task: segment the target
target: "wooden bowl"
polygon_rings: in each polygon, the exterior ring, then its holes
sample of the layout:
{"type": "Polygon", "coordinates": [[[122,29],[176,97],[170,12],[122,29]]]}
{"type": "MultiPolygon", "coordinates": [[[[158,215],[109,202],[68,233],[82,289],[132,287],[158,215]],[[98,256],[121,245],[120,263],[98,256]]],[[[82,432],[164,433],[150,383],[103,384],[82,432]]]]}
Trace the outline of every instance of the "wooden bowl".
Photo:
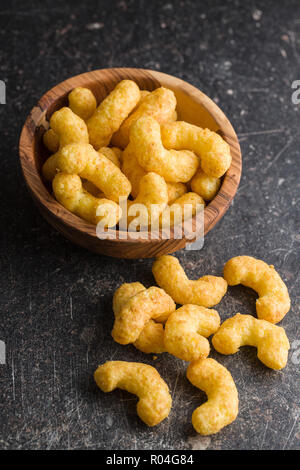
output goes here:
{"type": "Polygon", "coordinates": [[[49,126],[48,122],[53,112],[66,105],[68,93],[77,86],[82,86],[91,89],[100,103],[121,79],[133,79],[141,89],[153,90],[158,87],[163,86],[173,90],[176,96],[179,119],[207,128],[220,133],[230,146],[232,158],[231,166],[223,178],[223,182],[217,195],[206,207],[204,213],[204,234],[211,230],[217,222],[227,211],[239,185],[242,165],[240,148],[237,136],[228,119],[215,103],[199,90],[181,79],[159,72],[150,70],[130,68],[112,68],[88,72],[71,78],[57,85],[45,94],[31,111],[25,122],[20,138],[19,149],[21,165],[26,183],[33,199],[46,220],[70,240],[88,249],[98,253],[121,258],[148,258],[170,253],[183,248],[190,240],[174,238],[172,232],[169,239],[164,239],[160,234],[158,239],[154,240],[147,236],[137,240],[129,232],[126,239],[119,238],[119,232],[113,234],[109,239],[101,240],[97,237],[95,226],[86,222],[68,211],[55,200],[51,193],[51,187],[46,185],[41,176],[41,168],[44,161],[49,155],[42,142],[42,135],[49,126]]]}

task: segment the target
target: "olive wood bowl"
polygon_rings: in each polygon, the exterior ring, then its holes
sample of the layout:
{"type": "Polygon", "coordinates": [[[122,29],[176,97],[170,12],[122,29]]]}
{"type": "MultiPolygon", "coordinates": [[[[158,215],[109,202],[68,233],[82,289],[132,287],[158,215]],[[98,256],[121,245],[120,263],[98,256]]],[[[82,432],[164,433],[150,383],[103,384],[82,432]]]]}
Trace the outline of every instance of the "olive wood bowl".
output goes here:
{"type": "Polygon", "coordinates": [[[242,164],[240,147],[236,133],[228,119],[216,104],[202,92],[185,81],[167,74],[151,70],[132,68],[111,68],[92,71],[72,77],[60,83],[43,95],[37,104],[31,111],[22,129],[19,146],[20,159],[25,181],[30,193],[42,214],[49,223],[71,241],[94,252],[120,258],[149,258],[171,253],[184,248],[186,244],[192,242],[184,236],[180,239],[176,238],[172,230],[169,238],[165,239],[160,231],[157,239],[152,239],[144,233],[142,237],[138,238],[128,231],[126,237],[119,237],[120,231],[108,230],[106,239],[99,239],[96,234],[96,227],[71,213],[56,201],[52,194],[51,187],[44,182],[41,173],[41,168],[49,153],[43,144],[42,135],[49,127],[49,120],[53,112],[68,104],[67,96],[73,88],[80,86],[90,88],[95,95],[98,103],[102,101],[122,79],[130,79],[135,81],[141,89],[153,90],[158,87],[163,86],[170,89],[175,93],[177,100],[178,119],[218,132],[229,144],[232,157],[232,164],[224,176],[219,192],[211,202],[204,209],[204,236],[208,233],[223,216],[228,209],[236,193],[241,175],[242,164]]]}

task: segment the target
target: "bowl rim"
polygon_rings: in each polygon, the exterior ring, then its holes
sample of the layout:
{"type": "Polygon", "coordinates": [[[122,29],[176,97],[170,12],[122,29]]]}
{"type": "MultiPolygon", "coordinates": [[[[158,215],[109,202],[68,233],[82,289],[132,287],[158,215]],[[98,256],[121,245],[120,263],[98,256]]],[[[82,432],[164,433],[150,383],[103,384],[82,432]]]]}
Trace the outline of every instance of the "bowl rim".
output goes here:
{"type": "MultiPolygon", "coordinates": [[[[216,196],[204,208],[204,235],[208,232],[226,212],[235,195],[240,182],[242,167],[242,160],[241,151],[237,135],[228,118],[214,101],[196,87],[185,81],[172,75],[148,69],[127,67],[119,68],[106,68],[94,70],[70,77],[59,83],[43,94],[36,105],[32,108],[23,125],[19,142],[19,153],[21,166],[26,185],[34,200],[53,216],[62,220],[65,225],[74,230],[85,233],[101,242],[96,233],[96,226],[80,218],[63,207],[48,190],[38,169],[35,160],[35,145],[36,131],[42,126],[45,130],[49,128],[49,124],[47,120],[47,114],[49,106],[68,93],[79,84],[71,83],[81,79],[86,82],[80,86],[86,86],[98,80],[101,85],[101,76],[107,72],[116,74],[116,83],[125,78],[135,80],[132,76],[136,72],[145,75],[145,79],[149,78],[157,82],[157,86],[174,87],[175,84],[206,110],[220,128],[219,132],[230,147],[232,158],[231,166],[225,174],[220,188],[216,196]],[[161,78],[164,83],[160,83],[161,78]]],[[[137,243],[135,232],[126,232],[113,229],[108,229],[106,233],[107,240],[123,243],[137,243]],[[127,237],[119,237],[120,232],[127,237]]],[[[139,232],[142,241],[149,240],[155,242],[168,241],[163,236],[163,231],[159,230],[159,239],[149,239],[149,231],[139,232]]],[[[172,229],[169,240],[174,239],[172,229]]],[[[193,216],[193,226],[195,226],[195,216],[193,216]]],[[[185,243],[194,241],[185,239],[185,243]]]]}

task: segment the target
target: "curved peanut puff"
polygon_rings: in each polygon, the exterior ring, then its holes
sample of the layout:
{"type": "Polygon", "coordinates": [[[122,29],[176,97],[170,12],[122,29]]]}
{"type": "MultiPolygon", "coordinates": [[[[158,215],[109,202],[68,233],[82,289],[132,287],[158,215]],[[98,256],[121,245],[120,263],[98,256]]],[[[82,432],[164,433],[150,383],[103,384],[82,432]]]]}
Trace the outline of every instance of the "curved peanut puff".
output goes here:
{"type": "Polygon", "coordinates": [[[256,302],[256,309],[258,318],[268,321],[275,324],[282,320],[290,308],[290,297],[286,286],[273,266],[268,264],[261,260],[248,256],[238,256],[231,259],[225,264],[224,271],[224,277],[230,286],[241,284],[253,289],[258,293],[259,297],[256,302]]]}
{"type": "Polygon", "coordinates": [[[61,148],[68,144],[73,143],[88,143],[89,141],[87,127],[84,121],[78,116],[68,107],[64,107],[59,110],[53,113],[50,119],[50,126],[57,135],[58,135],[59,139],[60,148],[61,148]]]}
{"type": "Polygon", "coordinates": [[[212,276],[210,275],[204,276],[197,280],[189,280],[186,275],[184,270],[181,266],[178,259],[172,256],[165,255],[158,258],[154,263],[152,267],[152,271],[157,284],[165,290],[173,299],[177,304],[186,304],[190,303],[206,307],[211,307],[219,303],[227,290],[227,282],[221,277],[212,276]]]}
{"type": "Polygon", "coordinates": [[[283,328],[272,324],[264,320],[259,320],[250,315],[242,315],[238,313],[234,316],[224,321],[220,328],[215,334],[212,339],[212,343],[217,351],[223,354],[233,354],[237,352],[240,346],[248,345],[257,347],[257,354],[259,359],[268,367],[272,369],[279,370],[285,367],[287,362],[289,347],[290,349],[289,341],[283,328]]]}
{"type": "Polygon", "coordinates": [[[82,185],[85,190],[92,195],[98,198],[105,198],[105,196],[103,192],[92,183],[90,181],[83,179],[82,180],[82,185]]]}
{"type": "Polygon", "coordinates": [[[231,159],[230,148],[226,141],[218,134],[208,129],[204,129],[189,123],[182,121],[171,122],[161,125],[161,136],[163,145],[167,148],[180,150],[184,149],[194,151],[201,159],[201,167],[207,175],[218,178],[224,175],[231,165],[231,159]]]}
{"type": "Polygon", "coordinates": [[[58,152],[56,152],[48,158],[45,162],[42,167],[42,173],[44,177],[47,181],[52,181],[55,176],[58,172],[59,171],[57,163],[58,159],[58,152]]]}
{"type": "Polygon", "coordinates": [[[174,114],[176,106],[176,99],[174,94],[171,90],[161,87],[146,95],[142,98],[138,107],[123,123],[118,131],[114,135],[111,142],[118,147],[125,148],[129,142],[129,134],[131,125],[137,121],[141,116],[150,116],[156,120],[160,124],[164,122],[167,122],[175,117],[174,114]]]}
{"type": "Polygon", "coordinates": [[[102,154],[98,152],[89,144],[70,144],[61,149],[58,153],[57,164],[58,168],[63,172],[70,174],[76,174],[92,183],[102,191],[108,199],[118,202],[120,197],[127,198],[131,190],[131,186],[128,180],[118,167],[102,154]]]}
{"type": "MultiPolygon", "coordinates": [[[[120,167],[119,157],[119,153],[117,151],[120,149],[106,147],[102,147],[98,152],[101,153],[114,163],[116,166],[120,167]]],[[[82,181],[82,185],[85,190],[94,196],[98,198],[105,198],[105,194],[96,186],[91,182],[87,180],[83,179],[82,181]]]]}
{"type": "Polygon", "coordinates": [[[167,150],[163,147],[161,139],[160,126],[158,122],[150,116],[143,116],[133,123],[130,129],[130,145],[138,162],[144,170],[156,172],[163,177],[166,181],[175,183],[180,182],[184,183],[190,180],[195,173],[199,165],[199,159],[194,153],[188,150],[176,151],[178,150],[167,150]]]}
{"type": "Polygon", "coordinates": [[[84,120],[86,120],[92,116],[95,111],[97,106],[97,102],[95,97],[93,93],[90,89],[81,87],[76,87],[68,94],[69,106],[72,111],[84,120]]]}
{"type": "MultiPolygon", "coordinates": [[[[142,102],[151,92],[147,90],[140,90],[140,99],[134,108],[130,113],[127,119],[126,119],[121,126],[123,125],[126,120],[136,111],[141,104],[142,102]]],[[[119,147],[119,143],[117,139],[115,144],[114,142],[115,140],[115,136],[117,136],[119,131],[116,131],[113,135],[110,143],[113,145],[117,145],[115,146],[119,147]]]]}
{"type": "Polygon", "coordinates": [[[130,224],[134,218],[138,217],[137,221],[139,227],[154,227],[155,222],[157,222],[157,230],[159,227],[159,218],[161,214],[167,206],[168,202],[168,196],[167,185],[164,178],[153,172],[150,172],[141,178],[138,196],[132,201],[128,201],[127,204],[128,221],[130,224]]]}
{"type": "Polygon", "coordinates": [[[98,151],[98,153],[102,154],[111,161],[119,168],[121,167],[121,161],[120,163],[121,153],[122,153],[121,150],[115,147],[114,148],[106,147],[101,147],[98,151]]]}
{"type": "Polygon", "coordinates": [[[122,156],[123,152],[120,148],[116,147],[110,147],[110,148],[114,153],[116,157],[117,157],[120,164],[121,166],[122,160],[122,156]]]}
{"type": "Polygon", "coordinates": [[[118,361],[109,361],[98,367],[94,374],[94,378],[99,388],[106,393],[118,388],[125,390],[138,396],[139,400],[137,406],[137,411],[139,418],[149,426],[154,426],[158,424],[169,415],[172,404],[172,399],[167,385],[154,367],[141,363],[118,361]]]}
{"type": "Polygon", "coordinates": [[[182,196],[187,193],[187,186],[183,183],[167,183],[168,195],[168,203],[169,205],[173,204],[176,200],[182,196]]]}
{"type": "MultiPolygon", "coordinates": [[[[150,91],[146,90],[140,90],[140,99],[134,108],[130,113],[127,119],[121,125],[121,127],[138,108],[146,97],[147,96],[151,93],[150,91]]],[[[119,144],[120,143],[117,136],[119,135],[119,130],[114,133],[110,141],[111,145],[114,145],[119,148],[120,147],[119,144]]],[[[123,151],[129,141],[129,137],[127,143],[124,147],[122,145],[122,149],[123,151]]]]}
{"type": "Polygon", "coordinates": [[[165,325],[164,344],[167,352],[185,361],[193,361],[198,359],[202,359],[208,356],[210,349],[209,342],[206,338],[217,331],[220,325],[220,319],[218,311],[195,305],[187,304],[173,312],[169,317],[165,325]]]}
{"type": "Polygon", "coordinates": [[[140,334],[138,338],[133,344],[137,349],[147,354],[160,354],[167,351],[164,344],[164,328],[163,324],[150,320],[145,326],[140,334]]]}
{"type": "Polygon", "coordinates": [[[115,320],[112,332],[112,336],[117,343],[124,344],[134,343],[138,338],[145,326],[149,321],[151,319],[155,320],[159,318],[161,320],[163,315],[167,318],[171,312],[175,311],[175,304],[169,295],[157,287],[151,287],[133,296],[129,299],[116,317],[115,320]]]}
{"type": "Polygon", "coordinates": [[[133,146],[129,144],[124,151],[122,157],[123,162],[122,165],[122,171],[126,176],[130,182],[132,188],[131,193],[134,198],[136,198],[139,192],[141,178],[147,174],[147,173],[139,164],[136,158],[133,146]]]}
{"type": "Polygon", "coordinates": [[[59,148],[59,138],[57,134],[55,133],[53,129],[49,128],[43,135],[43,140],[44,144],[47,148],[47,149],[53,153],[57,152],[59,148]]]}
{"type": "MultiPolygon", "coordinates": [[[[63,107],[52,115],[50,119],[50,124],[52,131],[50,138],[54,146],[54,137],[53,133],[56,135],[59,140],[59,149],[61,149],[65,146],[74,143],[88,144],[89,140],[86,123],[69,108],[63,107]]],[[[58,158],[58,151],[47,159],[42,168],[43,175],[48,181],[52,181],[58,170],[58,166],[57,162],[58,158]]],[[[49,142],[49,134],[45,139],[49,142]]]]}
{"type": "Polygon", "coordinates": [[[208,176],[200,167],[197,171],[191,181],[191,189],[196,193],[202,197],[206,201],[211,201],[216,195],[219,190],[221,183],[221,179],[210,176],[208,176]]]}
{"type": "MultiPolygon", "coordinates": [[[[123,307],[130,298],[141,292],[146,290],[146,287],[142,284],[138,282],[134,282],[132,283],[125,283],[120,286],[115,292],[113,298],[113,310],[115,316],[119,315],[123,307]]],[[[155,322],[165,323],[173,309],[170,310],[168,306],[168,310],[159,315],[155,317],[155,322]]]]}
{"type": "Polygon", "coordinates": [[[105,227],[112,227],[117,224],[121,215],[121,208],[114,202],[105,198],[101,199],[95,197],[83,189],[81,180],[79,176],[62,173],[58,173],[54,178],[52,184],[54,194],[59,203],[71,212],[89,222],[96,225],[101,220],[105,227]],[[102,221],[105,217],[105,223],[102,221]]]}
{"type": "Polygon", "coordinates": [[[194,410],[192,417],[192,424],[196,431],[202,435],[208,435],[215,434],[223,428],[231,423],[236,419],[238,412],[238,393],[233,379],[229,371],[215,360],[210,358],[200,359],[191,363],[188,367],[187,372],[187,378],[193,385],[206,393],[208,401],[194,410]]]}
{"type": "Polygon", "coordinates": [[[145,286],[139,282],[133,282],[131,283],[125,283],[120,286],[115,292],[113,296],[113,311],[116,318],[120,313],[123,307],[130,298],[143,291],[147,289],[146,288],[145,286]]]}
{"type": "Polygon", "coordinates": [[[122,80],[100,104],[92,116],[88,119],[87,124],[90,142],[97,150],[101,147],[108,145],[114,132],[117,131],[122,123],[136,106],[140,99],[140,92],[139,88],[135,82],[130,80],[122,80]]]}
{"type": "Polygon", "coordinates": [[[151,93],[149,90],[140,90],[140,101],[138,103],[136,108],[134,109],[138,109],[137,108],[146,97],[147,96],[151,93]]]}
{"type": "MultiPolygon", "coordinates": [[[[133,344],[136,348],[145,353],[152,353],[157,354],[165,352],[164,341],[164,329],[162,324],[157,322],[166,320],[166,316],[170,314],[168,312],[160,317],[156,318],[156,322],[151,319],[146,324],[136,341],[133,344]]],[[[128,300],[135,295],[147,289],[139,282],[134,282],[132,283],[126,283],[121,285],[115,292],[113,298],[113,310],[116,318],[128,300]]]]}
{"type": "MultiPolygon", "coordinates": [[[[130,182],[132,187],[131,193],[134,198],[136,198],[138,194],[142,177],[146,175],[147,173],[139,164],[136,159],[133,146],[129,144],[124,151],[122,155],[122,170],[130,182]]],[[[168,204],[172,204],[175,200],[182,196],[187,192],[187,186],[183,183],[167,183],[168,197],[168,204]]]]}
{"type": "Polygon", "coordinates": [[[170,118],[167,122],[173,122],[177,121],[178,115],[176,109],[172,114],[172,116],[170,118]]]}
{"type": "Polygon", "coordinates": [[[201,196],[197,194],[192,192],[188,192],[180,197],[176,200],[161,213],[160,218],[160,226],[163,228],[167,228],[178,224],[182,224],[198,213],[202,210],[204,210],[205,203],[201,196]]]}

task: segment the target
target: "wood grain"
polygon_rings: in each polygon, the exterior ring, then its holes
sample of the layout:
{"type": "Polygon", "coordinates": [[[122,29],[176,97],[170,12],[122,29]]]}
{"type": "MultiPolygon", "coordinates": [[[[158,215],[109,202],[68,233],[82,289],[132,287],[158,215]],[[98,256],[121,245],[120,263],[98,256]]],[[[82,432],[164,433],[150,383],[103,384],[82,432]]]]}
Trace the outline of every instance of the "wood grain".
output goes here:
{"type": "MultiPolygon", "coordinates": [[[[201,91],[184,81],[173,76],[151,70],[128,68],[113,68],[93,71],[73,77],[59,84],[47,92],[32,110],[27,118],[22,130],[19,146],[20,160],[25,181],[34,201],[43,215],[49,223],[70,240],[92,251],[110,256],[124,258],[150,258],[173,252],[183,248],[189,240],[184,237],[175,240],[173,230],[169,239],[164,239],[160,232],[158,240],[151,240],[147,233],[143,233],[143,239],[136,240],[129,232],[126,239],[120,238],[119,232],[109,231],[108,235],[111,239],[101,240],[97,237],[95,226],[88,223],[66,210],[52,196],[50,186],[46,185],[41,176],[41,166],[49,155],[42,142],[42,135],[49,126],[48,121],[53,112],[66,105],[68,93],[77,86],[82,86],[91,89],[99,102],[114,88],[119,81],[126,78],[134,80],[141,89],[152,90],[160,86],[164,86],[173,90],[177,98],[179,119],[219,132],[231,147],[232,163],[224,177],[218,194],[206,207],[204,213],[204,234],[207,234],[227,211],[238,187],[241,175],[242,165],[241,152],[237,136],[228,119],[216,104],[201,91]]],[[[195,219],[192,226],[195,228],[195,219]]]]}

